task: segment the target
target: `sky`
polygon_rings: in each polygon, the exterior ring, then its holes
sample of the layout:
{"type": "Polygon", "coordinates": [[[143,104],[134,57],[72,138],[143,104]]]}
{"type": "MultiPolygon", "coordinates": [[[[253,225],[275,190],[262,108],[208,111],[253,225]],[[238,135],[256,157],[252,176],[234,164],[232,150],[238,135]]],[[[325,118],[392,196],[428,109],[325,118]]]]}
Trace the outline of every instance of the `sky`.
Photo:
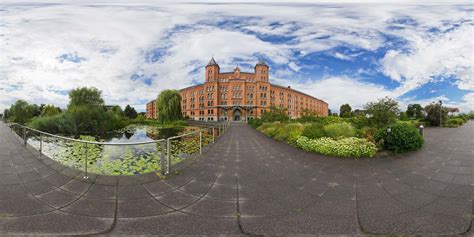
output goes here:
{"type": "Polygon", "coordinates": [[[328,102],[331,110],[337,112],[341,104],[349,103],[353,109],[362,109],[365,103],[387,96],[398,100],[403,111],[409,103],[427,104],[441,99],[445,105],[458,108],[463,112],[474,110],[474,13],[473,1],[389,1],[382,3],[378,1],[341,1],[297,2],[272,1],[225,3],[218,1],[167,2],[93,1],[49,1],[31,1],[23,3],[6,0],[0,3],[0,112],[19,99],[38,104],[53,104],[65,108],[68,102],[68,92],[77,87],[92,86],[101,90],[106,104],[124,106],[128,104],[144,112],[146,102],[156,98],[158,93],[165,89],[178,89],[204,82],[204,67],[213,56],[223,71],[232,71],[238,64],[242,71],[252,71],[257,60],[265,60],[270,67],[270,83],[291,87],[328,102]]]}

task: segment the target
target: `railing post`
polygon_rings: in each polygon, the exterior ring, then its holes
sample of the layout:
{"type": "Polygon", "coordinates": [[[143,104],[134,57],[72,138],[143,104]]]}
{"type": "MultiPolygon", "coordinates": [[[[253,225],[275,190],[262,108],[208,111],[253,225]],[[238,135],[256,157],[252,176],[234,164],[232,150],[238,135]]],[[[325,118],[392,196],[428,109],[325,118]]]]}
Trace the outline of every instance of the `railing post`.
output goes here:
{"type": "Polygon", "coordinates": [[[165,153],[165,149],[166,149],[165,145],[165,141],[160,141],[161,153],[160,161],[161,165],[161,173],[164,174],[166,173],[165,166],[166,168],[165,153]]]}
{"type": "Polygon", "coordinates": [[[40,142],[39,140],[40,144],[39,147],[40,156],[42,156],[42,135],[40,132],[39,138],[40,142]]]}
{"type": "Polygon", "coordinates": [[[200,131],[199,134],[199,146],[200,150],[199,151],[201,155],[202,153],[202,131],[200,131]]]}
{"type": "Polygon", "coordinates": [[[88,145],[89,144],[85,143],[85,176],[82,178],[87,180],[89,178],[88,175],[88,145]]]}
{"type": "Polygon", "coordinates": [[[24,128],[23,126],[23,134],[24,144],[25,148],[27,144],[26,129],[25,126],[24,128]]]}
{"type": "Polygon", "coordinates": [[[167,163],[166,174],[169,174],[170,173],[171,159],[171,141],[168,137],[167,142],[167,163]]]}
{"type": "Polygon", "coordinates": [[[214,133],[215,127],[212,127],[212,142],[215,143],[215,131],[214,133]]]}

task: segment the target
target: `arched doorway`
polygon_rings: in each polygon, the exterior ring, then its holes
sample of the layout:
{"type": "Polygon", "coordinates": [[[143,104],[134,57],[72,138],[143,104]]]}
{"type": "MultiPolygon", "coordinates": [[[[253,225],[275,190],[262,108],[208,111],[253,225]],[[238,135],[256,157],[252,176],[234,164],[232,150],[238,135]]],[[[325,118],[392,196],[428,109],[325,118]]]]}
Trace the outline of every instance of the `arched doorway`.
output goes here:
{"type": "Polygon", "coordinates": [[[236,121],[240,121],[241,119],[241,115],[240,110],[236,109],[233,111],[233,120],[236,121]]]}

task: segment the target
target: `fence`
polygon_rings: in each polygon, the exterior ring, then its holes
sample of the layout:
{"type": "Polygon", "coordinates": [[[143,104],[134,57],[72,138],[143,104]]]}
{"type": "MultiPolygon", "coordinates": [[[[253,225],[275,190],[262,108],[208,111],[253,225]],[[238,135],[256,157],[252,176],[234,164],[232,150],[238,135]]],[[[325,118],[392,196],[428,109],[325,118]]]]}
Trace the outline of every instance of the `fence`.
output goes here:
{"type": "Polygon", "coordinates": [[[21,138],[24,146],[30,145],[39,151],[40,155],[46,155],[50,158],[66,166],[78,169],[84,172],[84,179],[89,179],[89,173],[111,175],[131,175],[141,173],[146,173],[159,170],[164,175],[170,174],[173,165],[203,152],[203,148],[210,143],[214,143],[217,138],[225,133],[230,126],[230,123],[220,123],[210,127],[200,128],[194,131],[164,139],[148,141],[128,143],[99,142],[91,140],[77,139],[57,135],[44,132],[11,122],[9,126],[13,132],[21,138]]]}

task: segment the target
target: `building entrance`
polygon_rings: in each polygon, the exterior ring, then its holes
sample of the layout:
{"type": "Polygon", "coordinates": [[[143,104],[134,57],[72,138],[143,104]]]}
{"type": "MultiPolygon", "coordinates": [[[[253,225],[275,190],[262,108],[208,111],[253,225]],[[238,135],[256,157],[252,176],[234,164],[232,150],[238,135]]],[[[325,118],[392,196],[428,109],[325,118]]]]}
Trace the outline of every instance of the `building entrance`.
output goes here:
{"type": "Polygon", "coordinates": [[[240,111],[236,109],[235,111],[234,109],[233,116],[233,120],[236,121],[240,121],[241,117],[240,119],[241,114],[240,116],[240,111]]]}

